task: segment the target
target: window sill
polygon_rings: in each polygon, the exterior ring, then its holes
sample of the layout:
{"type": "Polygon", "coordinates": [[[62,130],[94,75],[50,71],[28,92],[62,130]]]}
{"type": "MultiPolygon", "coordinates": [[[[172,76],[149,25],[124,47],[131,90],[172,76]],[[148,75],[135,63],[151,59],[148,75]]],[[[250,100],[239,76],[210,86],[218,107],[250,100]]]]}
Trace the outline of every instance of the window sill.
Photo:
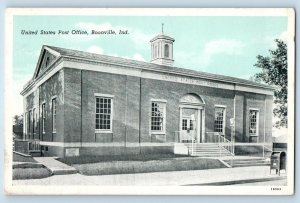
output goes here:
{"type": "Polygon", "coordinates": [[[256,137],[258,137],[258,135],[254,134],[249,134],[249,136],[256,137]]]}
{"type": "Polygon", "coordinates": [[[104,133],[102,134],[107,133],[114,133],[110,130],[95,130],[95,133],[104,133]]]}
{"type": "Polygon", "coordinates": [[[151,135],[165,135],[167,133],[163,132],[151,132],[151,135]]]}

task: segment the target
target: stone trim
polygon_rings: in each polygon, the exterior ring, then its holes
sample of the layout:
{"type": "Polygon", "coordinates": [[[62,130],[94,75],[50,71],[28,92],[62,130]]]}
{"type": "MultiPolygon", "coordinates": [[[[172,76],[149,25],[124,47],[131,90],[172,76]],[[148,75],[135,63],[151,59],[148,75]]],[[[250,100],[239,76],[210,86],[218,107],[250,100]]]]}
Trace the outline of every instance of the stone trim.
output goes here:
{"type": "Polygon", "coordinates": [[[121,142],[104,143],[86,142],[81,142],[83,143],[77,142],[56,142],[40,141],[40,145],[52,146],[61,147],[142,147],[161,146],[174,146],[174,143],[153,143],[149,142],[141,143],[131,143],[125,142],[127,143],[121,142]]]}
{"type": "Polygon", "coordinates": [[[214,78],[211,76],[201,77],[192,73],[183,73],[178,70],[160,70],[156,68],[151,69],[145,66],[141,67],[141,65],[137,64],[136,65],[130,64],[119,64],[115,62],[104,62],[96,60],[67,56],[60,56],[57,59],[51,66],[57,66],[44,73],[43,77],[42,76],[35,81],[27,85],[21,93],[23,96],[31,93],[33,89],[42,84],[44,80],[41,79],[45,78],[49,78],[64,67],[102,72],[117,74],[121,74],[145,78],[159,80],[175,82],[205,86],[217,88],[235,90],[270,95],[274,95],[273,87],[262,86],[258,84],[257,85],[251,84],[247,84],[243,82],[237,82],[224,79],[218,77],[214,78]],[[108,69],[104,66],[109,66],[112,68],[108,69]],[[111,69],[115,66],[115,70],[111,69]],[[64,61],[62,61],[62,57],[63,57],[64,61]],[[104,65],[101,67],[98,65],[104,65]],[[83,62],[84,68],[82,65],[83,62]]]}

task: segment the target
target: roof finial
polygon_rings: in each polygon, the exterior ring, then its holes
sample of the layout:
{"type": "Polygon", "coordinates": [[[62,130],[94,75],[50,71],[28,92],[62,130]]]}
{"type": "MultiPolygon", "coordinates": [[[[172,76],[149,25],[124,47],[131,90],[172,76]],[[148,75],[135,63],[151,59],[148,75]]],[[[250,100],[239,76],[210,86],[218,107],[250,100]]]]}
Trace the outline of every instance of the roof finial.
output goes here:
{"type": "Polygon", "coordinates": [[[162,35],[164,32],[163,31],[164,23],[162,23],[162,35]]]}

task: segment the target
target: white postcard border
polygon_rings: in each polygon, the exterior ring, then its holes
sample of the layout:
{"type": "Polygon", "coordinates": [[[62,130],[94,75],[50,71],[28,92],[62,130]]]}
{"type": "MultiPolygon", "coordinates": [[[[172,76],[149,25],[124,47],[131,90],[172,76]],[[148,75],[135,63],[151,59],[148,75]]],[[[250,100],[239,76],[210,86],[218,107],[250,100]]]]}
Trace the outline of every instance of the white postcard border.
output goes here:
{"type": "Polygon", "coordinates": [[[253,9],[235,8],[228,9],[218,8],[152,8],[99,8],[95,9],[81,8],[28,8],[24,9],[18,8],[6,8],[5,41],[5,81],[4,102],[5,106],[4,111],[5,118],[4,122],[5,142],[5,158],[5,174],[4,178],[5,182],[5,192],[10,195],[53,194],[67,194],[78,195],[82,194],[123,195],[217,195],[290,195],[294,193],[294,103],[295,99],[294,95],[295,89],[295,52],[290,50],[295,50],[295,45],[294,41],[295,35],[295,14],[293,9],[271,8],[273,9],[257,8],[253,9]],[[12,116],[9,111],[12,107],[10,101],[12,97],[11,91],[12,83],[13,40],[12,36],[13,30],[13,15],[88,15],[107,16],[112,15],[143,16],[159,16],[163,15],[176,16],[271,16],[288,16],[288,62],[289,66],[288,73],[288,107],[289,111],[288,118],[289,122],[288,135],[288,161],[288,186],[280,186],[281,191],[272,191],[270,186],[175,186],[86,186],[52,186],[12,185],[12,135],[11,137],[12,116]]]}

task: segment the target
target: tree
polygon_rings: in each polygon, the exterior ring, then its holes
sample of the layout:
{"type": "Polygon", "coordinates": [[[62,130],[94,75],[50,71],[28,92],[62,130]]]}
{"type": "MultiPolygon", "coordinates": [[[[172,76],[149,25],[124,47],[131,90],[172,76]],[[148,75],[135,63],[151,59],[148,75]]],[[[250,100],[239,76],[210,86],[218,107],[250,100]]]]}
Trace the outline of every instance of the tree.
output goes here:
{"type": "Polygon", "coordinates": [[[278,128],[283,127],[287,127],[287,71],[288,67],[287,60],[287,44],[279,39],[275,39],[277,47],[275,50],[269,50],[270,54],[269,56],[265,56],[257,55],[257,64],[253,65],[261,69],[261,72],[254,76],[254,80],[258,82],[261,81],[265,82],[267,84],[272,85],[276,87],[274,94],[274,99],[275,107],[273,110],[273,114],[280,120],[275,122],[275,126],[278,128]]]}
{"type": "Polygon", "coordinates": [[[18,125],[22,126],[23,124],[23,115],[16,115],[13,117],[13,121],[14,125],[18,125]]]}

